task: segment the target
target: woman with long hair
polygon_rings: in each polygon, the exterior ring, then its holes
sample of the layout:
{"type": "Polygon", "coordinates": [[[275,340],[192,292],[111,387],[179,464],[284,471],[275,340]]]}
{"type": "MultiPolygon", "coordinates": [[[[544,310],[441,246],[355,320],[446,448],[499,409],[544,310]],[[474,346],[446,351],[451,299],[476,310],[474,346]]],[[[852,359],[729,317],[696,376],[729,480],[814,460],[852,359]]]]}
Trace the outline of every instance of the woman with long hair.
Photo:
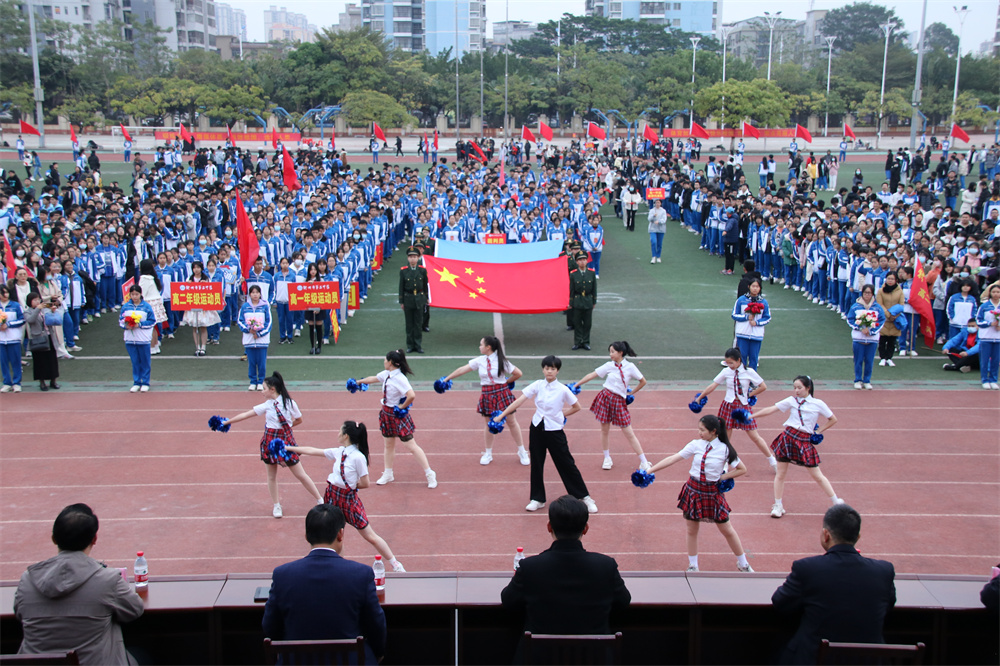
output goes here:
{"type": "MultiPolygon", "coordinates": [[[[211,310],[203,310],[198,308],[189,310],[183,315],[182,325],[192,326],[194,343],[196,347],[195,356],[202,357],[206,355],[205,349],[208,341],[208,327],[220,324],[221,319],[217,311],[211,310]]],[[[187,281],[194,282],[210,282],[209,277],[204,272],[204,265],[199,261],[193,261],[190,266],[191,274],[187,281]]]]}
{"type": "Polygon", "coordinates": [[[138,285],[141,289],[143,301],[147,303],[153,311],[155,322],[151,336],[151,355],[160,354],[160,343],[159,328],[167,319],[167,314],[164,306],[162,293],[163,285],[157,273],[155,263],[149,258],[140,260],[139,269],[139,280],[138,285]]]}

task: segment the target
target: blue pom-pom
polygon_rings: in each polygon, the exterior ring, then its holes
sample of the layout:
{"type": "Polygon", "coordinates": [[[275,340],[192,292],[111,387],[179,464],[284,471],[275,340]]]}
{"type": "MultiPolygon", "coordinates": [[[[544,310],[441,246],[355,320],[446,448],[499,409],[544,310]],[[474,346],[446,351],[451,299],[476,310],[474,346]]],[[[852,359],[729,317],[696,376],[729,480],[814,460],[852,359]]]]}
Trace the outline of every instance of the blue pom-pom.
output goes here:
{"type": "Polygon", "coordinates": [[[757,403],[757,396],[751,396],[748,400],[748,404],[751,406],[755,406],[757,403]]]}
{"type": "Polygon", "coordinates": [[[697,393],[694,400],[689,403],[689,409],[694,413],[700,413],[702,409],[707,403],[708,400],[707,397],[702,397],[701,393],[697,393]]]}
{"type": "Polygon", "coordinates": [[[734,478],[727,479],[718,481],[717,486],[718,490],[722,493],[728,492],[734,488],[735,484],[734,478]]]}
{"type": "Polygon", "coordinates": [[[502,410],[497,410],[492,413],[487,425],[488,429],[491,434],[500,434],[504,429],[506,418],[501,418],[498,422],[496,419],[502,414],[502,410]]]}
{"type": "Polygon", "coordinates": [[[810,436],[810,442],[815,445],[821,444],[825,436],[819,433],[815,433],[810,436]]]}
{"type": "Polygon", "coordinates": [[[632,473],[631,478],[633,485],[642,488],[648,487],[655,479],[655,474],[643,471],[644,470],[637,470],[632,473]]]}
{"type": "Polygon", "coordinates": [[[708,399],[707,396],[706,396],[699,398],[699,404],[703,407],[708,403],[708,399]]]}
{"type": "Polygon", "coordinates": [[[697,401],[693,401],[688,404],[690,410],[694,413],[699,413],[702,411],[702,407],[697,401]]]}
{"type": "Polygon", "coordinates": [[[579,395],[582,390],[576,383],[567,383],[566,385],[569,390],[575,395],[579,395]]]}
{"type": "Polygon", "coordinates": [[[346,387],[349,392],[353,394],[357,392],[360,388],[359,384],[355,378],[349,378],[346,383],[346,387]]]}
{"type": "Polygon", "coordinates": [[[626,405],[630,405],[634,402],[635,398],[633,395],[630,395],[626,396],[625,401],[626,405]]]}
{"type": "Polygon", "coordinates": [[[285,441],[279,438],[274,438],[268,444],[268,453],[272,458],[281,459],[286,461],[290,460],[292,454],[287,451],[285,441]]]}
{"type": "Polygon", "coordinates": [[[398,405],[393,407],[393,411],[394,415],[398,418],[403,418],[408,415],[409,411],[409,407],[401,408],[398,405]]]}
{"type": "Polygon", "coordinates": [[[445,380],[444,376],[434,381],[434,388],[435,392],[439,394],[443,394],[452,388],[452,382],[449,380],[445,380]]]}
{"type": "Polygon", "coordinates": [[[358,385],[359,389],[361,392],[365,392],[369,390],[369,384],[359,383],[358,385]]]}
{"type": "Polygon", "coordinates": [[[516,382],[512,381],[507,384],[508,389],[512,391],[515,389],[515,383],[516,382]]]}
{"type": "Polygon", "coordinates": [[[749,423],[751,419],[751,415],[749,411],[745,409],[734,409],[731,414],[732,418],[736,423],[741,424],[745,424],[749,423]]]}
{"type": "Polygon", "coordinates": [[[215,415],[209,418],[208,424],[211,430],[213,431],[225,433],[230,430],[231,425],[225,418],[215,415]]]}

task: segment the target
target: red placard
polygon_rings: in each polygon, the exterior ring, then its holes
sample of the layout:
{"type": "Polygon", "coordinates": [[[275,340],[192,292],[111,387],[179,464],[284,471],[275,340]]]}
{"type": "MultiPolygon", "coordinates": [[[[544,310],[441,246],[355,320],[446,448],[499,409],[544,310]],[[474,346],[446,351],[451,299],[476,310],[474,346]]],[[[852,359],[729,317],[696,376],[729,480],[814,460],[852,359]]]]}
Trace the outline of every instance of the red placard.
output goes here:
{"type": "Polygon", "coordinates": [[[665,199],[666,194],[665,192],[665,188],[646,188],[646,200],[660,200],[665,199]]]}
{"type": "Polygon", "coordinates": [[[348,297],[348,310],[356,310],[360,309],[360,289],[358,281],[353,281],[350,285],[348,297]]]}
{"type": "Polygon", "coordinates": [[[195,309],[221,311],[225,306],[225,301],[223,297],[223,285],[219,282],[176,282],[171,284],[171,310],[191,310],[195,309]]]}
{"type": "MultiPolygon", "coordinates": [[[[224,130],[219,131],[195,131],[191,132],[196,141],[215,142],[222,145],[230,135],[224,130]]],[[[271,132],[231,132],[233,139],[242,142],[268,142],[271,138],[271,132]]],[[[179,130],[155,130],[154,135],[156,141],[174,140],[179,134],[179,130]]],[[[299,142],[302,134],[295,132],[285,132],[279,131],[275,133],[278,140],[285,142],[299,142]]]]}
{"type": "Polygon", "coordinates": [[[505,234],[487,234],[485,237],[485,244],[506,244],[507,238],[505,234]]]}
{"type": "Polygon", "coordinates": [[[380,270],[382,266],[384,259],[384,246],[380,243],[376,249],[375,255],[371,262],[371,268],[374,270],[380,270]]]}
{"type": "Polygon", "coordinates": [[[122,303],[129,301],[129,293],[132,287],[135,283],[134,276],[122,284],[122,303]]]}
{"type": "Polygon", "coordinates": [[[319,308],[325,310],[335,309],[340,306],[339,293],[339,280],[330,282],[288,283],[289,310],[299,311],[319,308]]]}

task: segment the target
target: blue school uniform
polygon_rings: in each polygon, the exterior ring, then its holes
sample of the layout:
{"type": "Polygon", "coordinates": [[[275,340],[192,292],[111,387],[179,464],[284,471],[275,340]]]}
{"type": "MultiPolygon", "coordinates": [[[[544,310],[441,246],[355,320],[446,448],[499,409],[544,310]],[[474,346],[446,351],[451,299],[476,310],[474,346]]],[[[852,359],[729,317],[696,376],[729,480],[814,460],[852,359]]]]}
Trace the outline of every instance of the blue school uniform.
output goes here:
{"type": "Polygon", "coordinates": [[[743,295],[737,299],[731,316],[736,323],[735,329],[737,345],[741,352],[745,366],[756,371],[758,365],[760,348],[764,335],[764,328],[770,321],[770,315],[769,306],[766,300],[760,297],[753,299],[748,295],[743,295]],[[753,302],[760,303],[763,308],[763,312],[757,316],[754,324],[750,325],[749,318],[745,311],[748,305],[753,302]]]}
{"type": "Polygon", "coordinates": [[[7,328],[0,331],[0,366],[4,387],[20,386],[22,378],[21,356],[23,327],[25,323],[23,310],[20,304],[12,298],[4,305],[0,309],[5,314],[7,328]]]}
{"type": "Polygon", "coordinates": [[[236,322],[243,333],[243,343],[247,357],[249,382],[253,385],[261,384],[266,374],[266,362],[272,324],[272,319],[269,305],[266,300],[261,299],[257,307],[248,299],[240,309],[236,322]],[[261,326],[257,330],[257,336],[252,333],[249,324],[251,320],[261,322],[261,326]]]}
{"type": "Polygon", "coordinates": [[[151,345],[152,329],[155,325],[155,315],[150,305],[142,300],[137,306],[129,300],[123,304],[119,314],[119,326],[124,329],[124,341],[132,364],[133,386],[150,386],[151,364],[151,345]],[[134,328],[127,328],[125,320],[134,313],[140,314],[141,320],[140,324],[134,328]]]}
{"type": "Polygon", "coordinates": [[[1000,371],[1000,331],[997,327],[998,318],[994,313],[1000,310],[1000,304],[995,304],[988,300],[979,307],[976,317],[979,327],[979,345],[981,377],[982,383],[990,383],[995,385],[998,381],[998,371],[1000,371]]]}
{"type": "Polygon", "coordinates": [[[886,321],[886,313],[878,303],[873,298],[871,305],[867,306],[859,300],[854,303],[847,314],[847,322],[852,330],[852,342],[854,362],[854,383],[870,383],[876,353],[880,336],[879,332],[886,321]],[[876,312],[876,325],[869,330],[863,329],[857,325],[857,314],[866,310],[876,312]]]}

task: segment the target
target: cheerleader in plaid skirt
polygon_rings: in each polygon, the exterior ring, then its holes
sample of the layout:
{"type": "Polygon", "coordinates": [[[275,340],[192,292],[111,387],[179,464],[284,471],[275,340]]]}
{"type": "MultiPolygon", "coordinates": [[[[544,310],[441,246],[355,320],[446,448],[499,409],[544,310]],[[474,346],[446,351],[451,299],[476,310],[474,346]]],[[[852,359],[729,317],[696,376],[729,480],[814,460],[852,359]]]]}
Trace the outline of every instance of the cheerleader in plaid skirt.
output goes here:
{"type": "Polygon", "coordinates": [[[690,476],[678,496],[678,507],[682,510],[686,523],[688,557],[689,561],[688,572],[698,572],[698,536],[701,522],[714,522],[737,558],[737,567],[739,572],[753,572],[744,552],[739,536],[729,520],[730,508],[723,494],[717,487],[719,481],[739,477],[746,473],[746,468],[729,442],[722,421],[715,415],[706,415],[700,419],[698,426],[698,439],[691,441],[680,451],[651,466],[650,472],[655,472],[668,467],[684,459],[691,458],[690,476]]]}
{"type": "Polygon", "coordinates": [[[577,388],[596,378],[605,378],[603,387],[592,402],[590,409],[601,425],[601,443],[605,458],[601,468],[608,471],[614,467],[610,452],[609,433],[611,425],[619,427],[639,458],[639,470],[648,471],[650,465],[631,426],[631,418],[626,401],[630,391],[633,396],[647,384],[645,378],[634,364],[627,360],[626,356],[638,356],[627,341],[615,341],[609,347],[609,356],[611,360],[587,375],[576,384],[577,388]],[[639,381],[634,391],[629,388],[629,382],[634,379],[639,381]]]}
{"type": "MultiPolygon", "coordinates": [[[[510,386],[522,376],[522,372],[506,359],[501,342],[495,336],[485,336],[479,343],[480,356],[472,359],[466,364],[443,378],[447,381],[476,370],[480,376],[481,394],[476,411],[485,418],[484,432],[485,450],[480,459],[480,465],[488,465],[493,459],[492,451],[495,435],[489,431],[488,424],[492,414],[497,411],[503,412],[515,400],[510,386]]],[[[530,466],[530,456],[524,447],[521,428],[513,415],[506,421],[506,428],[511,434],[517,447],[517,452],[521,465],[530,466]]]]}
{"type": "Polygon", "coordinates": [[[382,397],[379,418],[380,429],[385,445],[385,470],[375,484],[383,485],[394,481],[393,468],[397,438],[403,447],[414,455],[424,471],[428,488],[437,488],[436,474],[429,465],[426,455],[414,440],[415,425],[409,413],[401,417],[395,415],[393,407],[408,409],[415,401],[415,394],[406,376],[413,373],[408,364],[403,349],[397,349],[387,353],[384,362],[384,372],[357,380],[359,384],[382,383],[382,397]]]}
{"type": "Polygon", "coordinates": [[[265,415],[265,431],[260,443],[260,458],[266,464],[268,489],[273,503],[272,515],[276,518],[281,518],[283,514],[279,499],[278,487],[276,478],[278,466],[286,466],[319,504],[323,502],[322,496],[299,462],[298,456],[293,454],[287,462],[269,455],[268,445],[276,437],[294,446],[295,442],[291,428],[302,423],[302,415],[296,403],[290,397],[281,376],[277,371],[270,376],[263,380],[263,394],[267,401],[226,421],[231,424],[257,416],[265,415]]]}
{"type": "Polygon", "coordinates": [[[361,536],[374,547],[391,566],[394,572],[405,572],[403,566],[394,556],[386,541],[371,528],[365,509],[358,494],[358,490],[370,487],[371,482],[368,474],[369,449],[366,425],[352,421],[345,421],[340,430],[338,438],[339,447],[323,449],[311,447],[288,446],[287,450],[300,455],[322,456],[333,461],[333,470],[329,476],[324,502],[339,507],[343,513],[347,523],[356,528],[361,536]]]}
{"type": "Polygon", "coordinates": [[[738,348],[734,347],[726,351],[724,359],[725,367],[701,393],[701,397],[706,397],[720,386],[725,386],[726,394],[717,414],[725,427],[728,439],[731,439],[733,429],[743,430],[759,450],[767,459],[772,471],[775,471],[777,462],[766,442],[757,431],[757,426],[749,402],[750,398],[760,395],[768,389],[763,379],[755,370],[749,369],[742,363],[742,354],[738,348]],[[737,409],[743,409],[750,415],[747,423],[739,423],[731,414],[737,409]]]}
{"type": "Polygon", "coordinates": [[[785,514],[782,499],[785,480],[789,464],[794,464],[805,468],[834,505],[844,503],[836,494],[827,478],[820,470],[820,456],[810,438],[813,434],[821,434],[837,423],[837,419],[825,402],[814,398],[814,384],[809,376],[801,375],[793,380],[793,396],[758,411],[757,417],[763,417],[779,411],[789,413],[783,432],[770,444],[778,463],[774,484],[774,502],[771,513],[772,518],[780,518],[785,514]],[[821,427],[818,423],[820,415],[827,420],[821,427]]]}

